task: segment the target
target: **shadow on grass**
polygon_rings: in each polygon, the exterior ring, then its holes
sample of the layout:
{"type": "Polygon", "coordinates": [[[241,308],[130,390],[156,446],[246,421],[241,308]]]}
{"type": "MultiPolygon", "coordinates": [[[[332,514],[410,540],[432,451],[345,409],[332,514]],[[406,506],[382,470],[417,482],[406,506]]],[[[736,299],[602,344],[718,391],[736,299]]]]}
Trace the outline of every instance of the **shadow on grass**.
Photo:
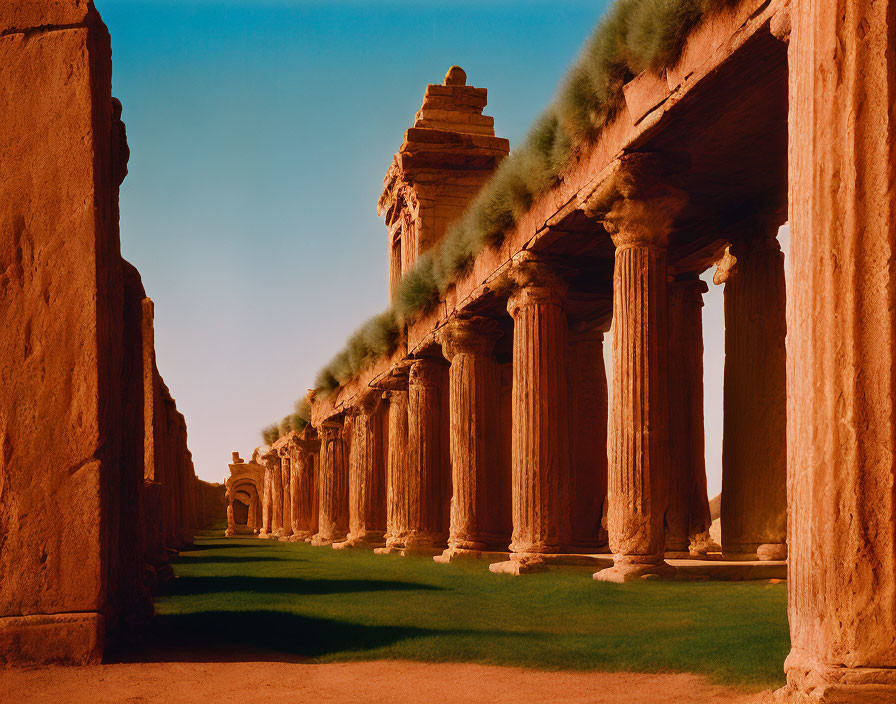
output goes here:
{"type": "Polygon", "coordinates": [[[305,661],[321,656],[380,648],[408,639],[423,637],[445,632],[422,628],[402,626],[371,626],[297,615],[289,612],[260,610],[256,611],[209,611],[158,616],[143,646],[120,653],[115,662],[174,662],[305,661]]]}
{"type": "Polygon", "coordinates": [[[277,594],[310,595],[396,591],[442,591],[441,587],[413,582],[355,579],[306,579],[295,577],[212,576],[206,577],[180,576],[163,593],[167,595],[199,595],[238,592],[247,592],[253,594],[277,594]]]}
{"type": "Polygon", "coordinates": [[[242,564],[254,562],[268,562],[285,561],[297,563],[305,561],[291,556],[290,557],[270,556],[266,557],[262,556],[236,556],[214,555],[181,555],[175,560],[175,564],[191,565],[200,564],[242,564]]]}

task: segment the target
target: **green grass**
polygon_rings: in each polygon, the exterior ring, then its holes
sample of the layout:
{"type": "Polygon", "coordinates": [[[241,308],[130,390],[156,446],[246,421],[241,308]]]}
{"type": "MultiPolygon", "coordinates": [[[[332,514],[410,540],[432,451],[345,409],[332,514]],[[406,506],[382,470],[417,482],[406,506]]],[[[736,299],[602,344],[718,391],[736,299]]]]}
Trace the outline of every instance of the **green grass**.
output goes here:
{"type": "Polygon", "coordinates": [[[489,573],[485,562],[438,565],[424,557],[404,558],[252,539],[225,539],[205,534],[175,562],[176,581],[157,601],[159,646],[166,649],[195,648],[207,650],[211,659],[247,649],[267,658],[310,658],[322,661],[389,659],[472,662],[549,669],[657,672],[692,672],[708,676],[717,683],[757,689],[783,685],[783,662],[789,648],[785,586],[758,582],[643,583],[620,585],[596,583],[585,570],[564,570],[515,578],[489,573]]]}

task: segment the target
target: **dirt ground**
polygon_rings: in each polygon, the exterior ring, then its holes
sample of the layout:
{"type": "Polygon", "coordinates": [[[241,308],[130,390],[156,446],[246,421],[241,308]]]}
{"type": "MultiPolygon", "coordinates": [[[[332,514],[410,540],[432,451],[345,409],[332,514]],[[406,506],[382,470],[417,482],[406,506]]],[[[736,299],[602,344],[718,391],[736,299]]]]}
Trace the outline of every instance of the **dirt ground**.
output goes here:
{"type": "Polygon", "coordinates": [[[547,672],[469,664],[439,664],[382,661],[357,663],[315,664],[272,662],[156,663],[116,664],[76,668],[56,667],[0,670],[0,700],[13,703],[121,704],[126,703],[203,704],[290,703],[308,701],[317,704],[403,704],[520,704],[524,702],[578,704],[754,704],[758,697],[710,684],[704,679],[690,674],[656,674],[547,672]]]}

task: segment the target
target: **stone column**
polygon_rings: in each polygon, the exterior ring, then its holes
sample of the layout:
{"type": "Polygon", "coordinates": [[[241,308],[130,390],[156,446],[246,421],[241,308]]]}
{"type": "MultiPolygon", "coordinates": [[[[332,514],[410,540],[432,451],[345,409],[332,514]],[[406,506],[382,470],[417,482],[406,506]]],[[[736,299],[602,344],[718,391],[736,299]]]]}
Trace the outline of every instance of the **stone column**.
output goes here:
{"type": "Polygon", "coordinates": [[[293,532],[292,524],[291,483],[291,470],[290,451],[288,445],[284,445],[278,450],[281,460],[282,511],[282,527],[280,535],[280,541],[288,542],[293,532]]]}
{"type": "Polygon", "coordinates": [[[320,482],[319,525],[318,532],[311,540],[313,546],[327,545],[344,540],[348,531],[348,463],[343,430],[343,419],[326,420],[319,430],[321,443],[320,452],[320,482]]]}
{"type": "Polygon", "coordinates": [[[386,548],[374,551],[387,553],[393,550],[400,550],[404,548],[409,522],[407,483],[408,443],[408,391],[398,388],[385,392],[389,404],[387,469],[386,480],[386,548]]]}
{"type": "Polygon", "coordinates": [[[790,129],[791,287],[787,366],[789,536],[788,609],[792,649],[785,665],[792,702],[896,702],[896,473],[894,457],[896,430],[896,309],[894,305],[896,245],[896,149],[893,104],[896,91],[895,0],[794,0],[790,56],[790,129]]]}
{"type": "Polygon", "coordinates": [[[705,464],[704,409],[703,398],[703,338],[702,319],[703,295],[709,287],[695,275],[687,274],[671,280],[669,287],[669,405],[670,484],[669,505],[666,514],[666,558],[685,558],[705,553],[710,545],[709,530],[711,524],[705,464]]]}
{"type": "Polygon", "coordinates": [[[316,494],[315,463],[316,453],[319,449],[320,441],[316,439],[303,439],[291,439],[292,495],[291,503],[293,514],[293,539],[297,541],[302,540],[310,540],[318,530],[316,517],[318,498],[316,494]]]}
{"type": "Polygon", "coordinates": [[[498,547],[500,539],[494,530],[494,497],[489,487],[494,484],[493,474],[498,470],[498,456],[500,384],[499,370],[493,354],[494,345],[501,332],[495,322],[486,318],[457,319],[446,327],[441,340],[444,355],[449,360],[450,450],[452,486],[448,548],[434,560],[449,563],[453,558],[466,555],[478,556],[487,547],[498,547]]]}
{"type": "Polygon", "coordinates": [[[634,155],[623,160],[621,168],[609,186],[603,221],[616,246],[613,290],[613,359],[612,430],[608,492],[608,533],[615,566],[594,574],[596,580],[620,582],[647,576],[671,578],[675,569],[664,562],[665,534],[664,522],[669,492],[669,447],[668,364],[669,360],[667,244],[674,217],[684,205],[683,194],[665,184],[654,159],[647,155],[634,155]]]}
{"type": "Polygon", "coordinates": [[[273,486],[273,471],[274,460],[278,459],[275,454],[269,452],[261,457],[261,459],[265,468],[262,505],[262,527],[258,537],[265,538],[271,537],[273,533],[272,526],[273,502],[272,490],[273,486]]]}
{"type": "Polygon", "coordinates": [[[234,535],[236,526],[234,517],[233,502],[232,497],[227,496],[227,506],[226,511],[227,527],[225,531],[225,536],[229,537],[234,535]]]}
{"type": "Polygon", "coordinates": [[[283,489],[281,459],[277,451],[272,450],[270,463],[271,469],[271,535],[277,539],[282,535],[283,527],[283,489]]]}
{"type": "Polygon", "coordinates": [[[253,534],[257,534],[259,529],[258,522],[258,498],[257,493],[250,499],[247,526],[252,530],[253,534]]]}
{"type": "Polygon", "coordinates": [[[725,284],[725,356],[721,518],[722,548],[726,559],[786,559],[786,301],[783,256],[776,238],[777,225],[757,224],[755,239],[740,238],[731,247],[713,281],[725,284]]]}
{"type": "Polygon", "coordinates": [[[386,514],[386,459],[383,433],[381,392],[368,392],[361,400],[353,415],[352,440],[349,456],[349,534],[346,542],[333,545],[338,549],[361,545],[376,546],[385,544],[386,514]]]}
{"type": "Polygon", "coordinates": [[[604,333],[600,330],[571,331],[568,348],[568,384],[571,488],[570,493],[572,513],[570,547],[574,552],[594,552],[607,544],[606,532],[601,525],[607,494],[607,435],[608,389],[603,349],[604,333]]]}
{"type": "Polygon", "coordinates": [[[404,540],[404,550],[427,552],[435,550],[444,544],[447,537],[443,522],[442,493],[445,468],[443,459],[441,394],[444,393],[443,384],[445,365],[442,361],[434,358],[423,358],[412,361],[409,372],[408,413],[408,457],[405,490],[408,522],[404,540]]]}
{"type": "Polygon", "coordinates": [[[545,263],[525,252],[516,258],[511,276],[516,287],[509,299],[507,308],[514,320],[512,414],[512,498],[513,530],[510,561],[490,565],[490,571],[517,574],[544,568],[544,554],[560,553],[570,541],[570,477],[568,439],[568,400],[566,357],[568,332],[564,301],[567,286],[545,263]]]}

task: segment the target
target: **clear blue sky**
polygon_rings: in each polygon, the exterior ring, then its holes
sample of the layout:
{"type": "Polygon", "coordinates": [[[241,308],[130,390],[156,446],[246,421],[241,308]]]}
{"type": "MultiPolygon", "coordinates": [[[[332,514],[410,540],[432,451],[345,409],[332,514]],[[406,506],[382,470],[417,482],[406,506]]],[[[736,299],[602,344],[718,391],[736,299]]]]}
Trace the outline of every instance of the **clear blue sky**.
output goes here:
{"type": "MultiPolygon", "coordinates": [[[[122,254],[140,269],[148,295],[156,301],[156,341],[159,367],[188,423],[190,444],[199,476],[210,481],[223,481],[232,449],[247,455],[260,442],[259,429],[288,413],[322,366],[363,319],[385,308],[387,285],[386,233],[375,211],[384,173],[420,105],[426,84],[440,82],[448,66],[457,63],[467,71],[470,84],[489,88],[488,114],[495,117],[497,133],[516,143],[553,94],[559,80],[608,4],[607,0],[572,2],[347,2],[167,0],[95,0],[113,38],[114,94],[122,100],[131,151],[130,172],[121,191],[122,254]]],[[[707,412],[711,492],[718,491],[721,387],[713,388],[710,377],[721,379],[721,335],[707,330],[707,412]]],[[[719,325],[718,301],[708,312],[719,325]]]]}

